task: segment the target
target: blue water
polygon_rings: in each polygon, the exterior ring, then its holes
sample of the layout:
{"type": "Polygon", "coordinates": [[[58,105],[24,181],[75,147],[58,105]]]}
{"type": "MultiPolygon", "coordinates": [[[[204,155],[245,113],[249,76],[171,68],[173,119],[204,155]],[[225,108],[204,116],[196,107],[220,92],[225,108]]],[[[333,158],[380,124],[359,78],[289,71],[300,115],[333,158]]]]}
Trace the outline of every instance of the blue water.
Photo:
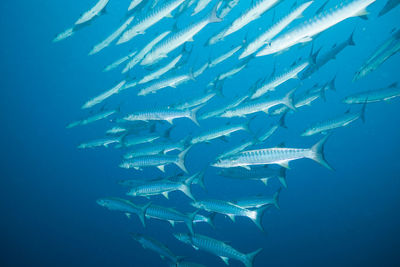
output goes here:
{"type": "MultiPolygon", "coordinates": [[[[120,71],[102,73],[104,66],[125,55],[132,49],[139,49],[160,33],[173,27],[174,19],[165,19],[126,45],[112,46],[94,56],[86,56],[90,49],[120,25],[129,1],[111,0],[107,13],[68,39],[56,44],[51,42],[54,36],[65,29],[96,1],[15,1],[5,0],[0,3],[1,17],[0,71],[1,149],[0,239],[1,243],[0,266],[162,266],[167,265],[154,252],[144,249],[129,236],[130,231],[145,234],[162,241],[176,254],[209,266],[225,266],[218,257],[192,248],[176,240],[171,233],[188,231],[183,223],[172,228],[169,223],[149,219],[145,229],[135,215],[130,219],[117,212],[112,212],[97,205],[95,200],[101,197],[114,196],[124,197],[126,191],[115,182],[122,179],[152,179],[162,174],[153,167],[140,172],[118,168],[122,152],[117,149],[78,150],[77,145],[84,141],[103,137],[103,132],[113,124],[105,121],[71,129],[64,129],[68,122],[90,115],[79,107],[90,98],[110,88],[122,79],[120,71]]],[[[365,123],[358,121],[348,127],[335,130],[325,146],[326,158],[336,171],[330,171],[309,160],[292,162],[288,175],[288,188],[282,191],[280,200],[281,210],[271,209],[263,217],[266,235],[246,218],[238,218],[235,224],[219,214],[215,217],[216,230],[207,225],[195,225],[195,231],[229,243],[240,251],[248,253],[262,247],[263,251],[256,257],[254,266],[400,266],[400,222],[400,166],[398,160],[400,126],[399,99],[367,105],[365,123]]],[[[349,108],[340,99],[354,92],[380,88],[399,81],[400,54],[393,56],[378,69],[356,83],[351,82],[354,73],[370,54],[389,37],[392,29],[399,26],[400,7],[381,17],[376,16],[386,1],[378,1],[370,7],[370,20],[351,18],[322,33],[313,44],[327,50],[335,43],[344,41],[354,29],[356,46],[347,48],[308,80],[303,81],[302,89],[309,89],[317,82],[324,83],[337,74],[336,92],[328,91],[326,103],[320,100],[286,117],[288,129],[281,129],[265,143],[265,147],[275,146],[283,141],[287,147],[308,147],[319,140],[320,136],[300,137],[301,131],[311,123],[341,114],[349,108]]],[[[105,108],[121,107],[123,113],[143,108],[175,103],[201,94],[208,82],[220,73],[228,70],[238,63],[236,55],[198,78],[175,89],[168,88],[145,98],[137,98],[133,91],[126,91],[108,100],[105,108]]],[[[195,37],[194,48],[186,70],[200,67],[207,59],[217,57],[239,43],[247,36],[252,39],[272,22],[272,11],[210,48],[202,47],[206,40],[246,10],[249,2],[242,0],[221,23],[209,25],[195,37]]],[[[283,72],[295,59],[308,57],[311,44],[293,47],[282,55],[262,57],[252,60],[246,69],[224,83],[224,98],[215,98],[205,110],[227,103],[239,92],[244,93],[259,78],[268,77],[276,63],[277,72],[283,72]]],[[[268,188],[255,181],[235,181],[217,176],[215,168],[207,167],[205,181],[208,192],[193,185],[193,194],[199,199],[207,197],[226,199],[259,193],[272,194],[280,184],[274,182],[268,188]]],[[[187,167],[191,173],[205,169],[218,154],[248,139],[249,133],[234,133],[227,143],[220,140],[194,146],[188,154],[187,167]]],[[[227,121],[214,119],[203,122],[200,129],[189,120],[177,120],[171,138],[177,140],[220,125],[227,121]]],[[[151,198],[153,202],[186,212],[194,210],[188,205],[189,199],[179,192],[174,192],[168,202],[162,197],[151,198]]],[[[251,126],[253,131],[272,125],[278,118],[259,113],[251,126]]],[[[196,17],[182,16],[176,25],[181,28],[205,15],[211,9],[211,5],[196,17]]],[[[276,17],[287,13],[294,1],[285,1],[276,8],[276,17]]],[[[282,91],[295,87],[300,81],[292,80],[282,85],[282,91]]],[[[305,12],[305,18],[311,17],[322,2],[315,5],[305,12]]],[[[167,175],[179,172],[175,166],[167,166],[167,175]]],[[[136,67],[134,77],[139,77],[148,72],[136,67]]],[[[230,266],[243,266],[240,262],[232,260],[230,266]]],[[[328,7],[340,2],[332,0],[328,7]]],[[[359,105],[351,109],[358,112],[359,105]]],[[[170,57],[179,53],[179,48],[170,57]]]]}

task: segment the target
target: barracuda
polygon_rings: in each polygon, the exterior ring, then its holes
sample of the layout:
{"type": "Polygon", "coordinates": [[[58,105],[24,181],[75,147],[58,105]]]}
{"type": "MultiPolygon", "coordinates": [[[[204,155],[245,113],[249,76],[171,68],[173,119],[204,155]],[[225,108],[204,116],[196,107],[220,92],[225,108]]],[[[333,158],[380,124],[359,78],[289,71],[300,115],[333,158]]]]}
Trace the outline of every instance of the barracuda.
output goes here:
{"type": "Polygon", "coordinates": [[[141,79],[138,83],[139,84],[143,84],[159,78],[170,70],[174,68],[179,61],[181,59],[182,55],[179,55],[175,58],[169,63],[163,67],[147,75],[141,79]]]}
{"type": "Polygon", "coordinates": [[[119,59],[118,59],[114,62],[106,66],[103,70],[103,72],[107,72],[112,70],[118,67],[122,64],[127,61],[133,57],[137,54],[137,51],[135,51],[130,54],[119,59]]]}
{"type": "Polygon", "coordinates": [[[216,95],[216,92],[210,91],[208,91],[200,97],[184,102],[184,103],[173,106],[176,109],[180,110],[189,109],[200,105],[204,105],[203,106],[216,95]]]}
{"type": "Polygon", "coordinates": [[[257,51],[266,44],[273,38],[282,31],[292,22],[296,19],[300,17],[305,10],[314,2],[310,1],[305,3],[304,3],[299,6],[286,16],[282,18],[266,31],[258,37],[253,41],[248,44],[242,53],[238,58],[241,59],[251,55],[257,51]]]}
{"type": "Polygon", "coordinates": [[[211,61],[208,66],[210,68],[214,67],[220,63],[226,60],[232,56],[239,50],[242,48],[242,45],[241,45],[234,47],[230,50],[224,54],[211,61]]]}
{"type": "Polygon", "coordinates": [[[392,84],[385,88],[374,90],[367,91],[359,93],[346,97],[343,101],[344,103],[351,104],[360,104],[378,102],[383,101],[387,101],[400,96],[400,89],[398,86],[397,82],[392,84]]]}
{"type": "Polygon", "coordinates": [[[352,17],[362,16],[367,14],[366,9],[369,5],[375,2],[377,0],[354,0],[354,1],[343,3],[328,11],[318,14],[311,19],[306,21],[285,34],[281,35],[274,39],[262,50],[256,55],[258,57],[273,54],[287,49],[297,44],[311,41],[313,37],[320,33],[349,18],[352,17]]]}
{"type": "Polygon", "coordinates": [[[95,17],[99,15],[103,12],[104,13],[109,0],[99,0],[96,4],[95,6],[94,6],[89,10],[83,14],[82,15],[75,23],[75,25],[83,24],[88,22],[95,18],[95,17]]]}
{"type": "Polygon", "coordinates": [[[66,126],[67,129],[75,127],[81,125],[85,125],[101,120],[105,119],[118,112],[118,110],[106,110],[108,111],[103,111],[87,118],[77,121],[70,123],[66,126]]]}
{"type": "Polygon", "coordinates": [[[186,145],[186,140],[181,140],[183,141],[175,142],[167,142],[159,144],[153,144],[145,146],[146,147],[137,148],[124,154],[124,159],[128,159],[140,156],[149,155],[155,155],[160,153],[165,154],[167,153],[175,150],[182,151],[185,149],[186,145]]]}
{"type": "Polygon", "coordinates": [[[243,208],[250,209],[259,208],[265,206],[273,205],[274,206],[278,209],[280,209],[279,202],[279,197],[281,190],[280,188],[277,192],[275,192],[273,196],[264,196],[262,195],[250,197],[245,197],[231,201],[234,203],[239,206],[243,208]]]}
{"type": "Polygon", "coordinates": [[[244,167],[242,168],[251,169],[250,166],[255,165],[260,165],[277,164],[285,168],[289,168],[289,162],[295,160],[299,159],[308,158],[313,160],[325,167],[331,170],[333,169],[330,166],[326,161],[323,154],[324,150],[324,145],[326,141],[329,136],[326,136],[322,139],[311,148],[310,149],[288,148],[274,148],[262,149],[246,151],[242,152],[230,157],[220,159],[210,166],[221,168],[244,167]]]}
{"type": "Polygon", "coordinates": [[[210,118],[216,117],[224,113],[226,109],[227,110],[232,109],[238,106],[239,105],[248,98],[248,95],[247,95],[237,98],[232,102],[218,109],[205,113],[204,113],[199,116],[199,120],[204,120],[210,118]]]}
{"type": "Polygon", "coordinates": [[[267,93],[268,92],[273,91],[279,86],[291,79],[296,79],[298,78],[298,74],[306,68],[309,64],[308,62],[304,62],[298,65],[297,65],[285,72],[280,75],[273,77],[270,81],[259,88],[255,90],[250,99],[254,99],[259,97],[267,93]]]}
{"type": "Polygon", "coordinates": [[[141,223],[145,226],[145,213],[147,209],[150,205],[150,203],[143,206],[138,206],[127,200],[119,198],[101,198],[96,201],[96,203],[103,207],[107,208],[110,210],[114,210],[122,212],[130,218],[131,214],[137,214],[140,219],[141,223]]]}
{"type": "Polygon", "coordinates": [[[164,173],[164,166],[169,164],[173,164],[177,165],[180,169],[186,173],[188,173],[184,163],[186,154],[190,148],[189,147],[178,155],[157,155],[141,156],[137,157],[127,160],[123,161],[119,166],[126,169],[133,168],[140,171],[142,167],[151,167],[151,166],[159,168],[164,173]]]}
{"type": "Polygon", "coordinates": [[[186,28],[172,35],[161,43],[152,49],[145,57],[140,64],[143,65],[151,65],[166,57],[169,53],[185,43],[194,39],[192,38],[198,33],[206,26],[210,23],[219,22],[222,20],[216,16],[216,8],[215,6],[210,15],[198,22],[189,26],[186,28]]]}
{"type": "Polygon", "coordinates": [[[124,80],[122,81],[109,90],[91,99],[84,104],[81,108],[84,109],[90,108],[101,103],[105,100],[112,96],[112,95],[117,94],[124,89],[124,88],[126,81],[124,80]]]}
{"type": "Polygon", "coordinates": [[[190,73],[187,74],[179,75],[168,78],[160,81],[156,81],[155,83],[147,87],[142,89],[138,92],[138,96],[145,96],[149,94],[153,94],[162,89],[169,87],[175,88],[179,85],[190,80],[194,80],[190,73]]]}
{"type": "Polygon", "coordinates": [[[146,30],[168,15],[186,0],[171,0],[166,3],[158,8],[150,9],[149,12],[145,12],[141,18],[138,18],[138,22],[133,26],[130,29],[126,30],[116,44],[121,44],[129,41],[136,36],[140,34],[144,34],[146,30]]]}
{"type": "Polygon", "coordinates": [[[204,142],[210,142],[210,141],[215,139],[220,138],[227,136],[229,136],[233,133],[239,131],[249,131],[248,124],[246,123],[247,124],[242,123],[244,124],[231,125],[227,125],[210,131],[208,131],[193,138],[190,142],[191,145],[204,142]]]}
{"type": "Polygon", "coordinates": [[[230,246],[221,241],[205,236],[197,234],[193,235],[184,234],[180,233],[181,234],[174,234],[175,238],[180,241],[186,244],[191,245],[194,249],[199,250],[203,250],[215,255],[221,258],[226,265],[229,265],[229,259],[234,259],[240,261],[247,267],[252,267],[253,265],[254,257],[263,249],[259,249],[254,252],[247,254],[242,253],[230,246]]]}
{"type": "Polygon", "coordinates": [[[205,8],[207,7],[207,5],[213,0],[198,0],[193,12],[191,15],[192,16],[193,16],[200,12],[205,8]]]}

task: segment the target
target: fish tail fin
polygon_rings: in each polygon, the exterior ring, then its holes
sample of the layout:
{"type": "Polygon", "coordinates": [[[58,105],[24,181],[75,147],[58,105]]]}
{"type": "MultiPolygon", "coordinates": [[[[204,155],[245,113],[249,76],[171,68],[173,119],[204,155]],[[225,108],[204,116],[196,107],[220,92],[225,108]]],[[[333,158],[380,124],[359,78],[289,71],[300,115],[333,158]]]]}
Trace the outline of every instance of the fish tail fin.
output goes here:
{"type": "Polygon", "coordinates": [[[210,14],[209,15],[208,19],[209,23],[220,22],[223,20],[217,16],[218,2],[213,8],[210,14]]]}
{"type": "Polygon", "coordinates": [[[197,114],[198,110],[200,110],[205,104],[201,105],[200,105],[194,108],[190,111],[190,118],[195,124],[199,126],[199,124],[197,118],[197,114]]]}
{"type": "Polygon", "coordinates": [[[273,202],[274,206],[278,209],[280,209],[279,201],[280,191],[281,193],[281,188],[279,188],[277,192],[274,193],[273,198],[273,202]]]}
{"type": "Polygon", "coordinates": [[[288,112],[284,112],[280,119],[279,120],[278,126],[286,129],[288,128],[286,124],[286,119],[285,121],[287,113],[288,112]]]}
{"type": "Polygon", "coordinates": [[[196,211],[190,214],[188,214],[186,222],[188,228],[192,236],[194,233],[193,228],[193,224],[195,217],[199,211],[200,210],[196,210],[196,211]]]}
{"type": "Polygon", "coordinates": [[[354,40],[353,36],[354,38],[354,34],[355,28],[349,37],[347,41],[348,45],[350,46],[354,46],[356,45],[354,41],[354,40]]]}
{"type": "Polygon", "coordinates": [[[145,219],[146,212],[148,208],[152,203],[150,202],[146,204],[142,207],[141,208],[141,212],[139,214],[139,218],[144,228],[145,226],[146,228],[145,219]]]}
{"type": "Polygon", "coordinates": [[[282,167],[281,168],[279,173],[279,177],[278,178],[280,182],[283,187],[287,188],[286,173],[286,168],[282,167]]]}
{"type": "Polygon", "coordinates": [[[255,251],[245,255],[245,260],[243,262],[246,267],[252,267],[253,265],[254,259],[256,255],[262,251],[262,248],[260,248],[255,251]]]}
{"type": "Polygon", "coordinates": [[[289,108],[293,110],[297,110],[296,109],[293,103],[293,98],[294,92],[295,92],[297,88],[293,89],[286,94],[282,101],[283,104],[289,108]]]}
{"type": "Polygon", "coordinates": [[[185,158],[188,151],[191,147],[189,147],[187,148],[178,155],[178,160],[175,164],[183,171],[186,173],[188,173],[188,172],[185,166],[185,158]]]}
{"type": "Polygon", "coordinates": [[[204,178],[205,172],[204,170],[196,174],[196,182],[203,190],[207,190],[206,189],[204,182],[204,178]]]}
{"type": "Polygon", "coordinates": [[[319,141],[313,146],[312,145],[311,152],[312,152],[311,159],[312,159],[323,166],[329,169],[329,170],[333,170],[333,169],[328,163],[325,159],[324,152],[324,147],[325,143],[329,137],[329,135],[327,135],[319,141]]]}
{"type": "Polygon", "coordinates": [[[329,83],[328,86],[329,89],[333,91],[336,91],[336,84],[335,86],[336,82],[336,74],[329,83]]]}
{"type": "Polygon", "coordinates": [[[267,206],[264,206],[252,211],[252,216],[250,216],[250,217],[260,230],[264,232],[264,229],[262,225],[262,219],[264,212],[269,208],[268,204],[267,206]]]}
{"type": "Polygon", "coordinates": [[[208,216],[205,216],[206,220],[205,218],[206,223],[208,223],[211,227],[215,229],[214,220],[213,222],[215,215],[215,213],[211,214],[211,215],[207,217],[208,216]]]}
{"type": "Polygon", "coordinates": [[[180,190],[186,195],[190,198],[195,201],[195,199],[192,194],[191,191],[191,185],[193,181],[197,176],[197,174],[196,174],[189,177],[183,182],[180,190]]]}

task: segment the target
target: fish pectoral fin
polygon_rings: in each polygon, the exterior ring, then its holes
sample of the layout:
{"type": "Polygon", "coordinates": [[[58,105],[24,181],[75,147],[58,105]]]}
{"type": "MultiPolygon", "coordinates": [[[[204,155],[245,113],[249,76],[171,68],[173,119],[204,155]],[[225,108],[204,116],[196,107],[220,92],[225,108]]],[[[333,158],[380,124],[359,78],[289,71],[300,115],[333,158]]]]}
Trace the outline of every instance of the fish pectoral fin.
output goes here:
{"type": "Polygon", "coordinates": [[[224,261],[224,263],[227,265],[229,265],[229,258],[222,256],[219,257],[224,261]]]}
{"type": "Polygon", "coordinates": [[[228,217],[234,222],[235,222],[235,216],[231,214],[227,214],[228,217]]]}
{"type": "Polygon", "coordinates": [[[173,123],[173,119],[166,119],[166,121],[172,125],[173,123]]]}
{"type": "Polygon", "coordinates": [[[165,165],[161,165],[157,166],[157,167],[160,171],[165,172],[165,165]]]}
{"type": "Polygon", "coordinates": [[[239,166],[247,170],[251,170],[250,166],[245,165],[241,165],[243,166],[239,166]]]}
{"type": "Polygon", "coordinates": [[[290,169],[289,165],[289,161],[284,161],[276,163],[282,167],[287,168],[285,169],[290,169]]]}
{"type": "Polygon", "coordinates": [[[166,199],[170,199],[169,198],[168,192],[163,192],[162,194],[166,199]]]}
{"type": "Polygon", "coordinates": [[[175,221],[169,220],[168,221],[171,225],[173,228],[175,225],[175,221]]]}

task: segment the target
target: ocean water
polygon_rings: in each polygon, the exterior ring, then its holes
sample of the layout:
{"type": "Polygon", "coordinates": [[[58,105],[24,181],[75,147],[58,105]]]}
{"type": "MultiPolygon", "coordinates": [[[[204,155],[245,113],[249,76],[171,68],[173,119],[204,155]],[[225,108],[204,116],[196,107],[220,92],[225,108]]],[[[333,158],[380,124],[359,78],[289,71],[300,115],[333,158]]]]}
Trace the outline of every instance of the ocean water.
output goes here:
{"type": "MultiPolygon", "coordinates": [[[[103,197],[122,197],[145,204],[148,200],[125,197],[126,189],[116,183],[122,179],[151,179],[180,173],[176,166],[167,166],[165,175],[155,168],[146,168],[142,171],[119,169],[123,151],[112,147],[82,150],[77,148],[80,143],[105,136],[105,131],[116,123],[106,120],[66,130],[68,123],[105,109],[120,108],[120,112],[112,118],[120,117],[132,111],[175,104],[203,94],[208,83],[221,73],[231,69],[240,63],[236,54],[214,68],[207,70],[195,80],[145,97],[136,96],[137,89],[126,90],[88,111],[80,108],[87,100],[112,87],[124,78],[119,69],[104,73],[102,68],[133,50],[140,49],[160,33],[175,27],[180,29],[206,16],[217,1],[213,1],[200,13],[191,18],[189,9],[178,19],[165,18],[126,44],[118,46],[114,44],[93,56],[87,55],[93,46],[108,36],[123,22],[129,1],[111,0],[106,13],[69,38],[54,44],[52,39],[75,22],[81,14],[95,4],[94,0],[72,1],[5,1],[0,2],[1,60],[1,142],[2,146],[1,175],[0,266],[168,266],[155,252],[143,249],[128,233],[140,233],[153,237],[165,244],[177,255],[208,266],[225,266],[218,257],[178,242],[172,234],[188,231],[183,223],[173,227],[167,222],[147,218],[145,229],[134,214],[129,220],[124,214],[106,209],[96,204],[96,200],[103,197]]],[[[263,217],[264,234],[247,218],[237,218],[235,223],[222,215],[215,215],[215,229],[205,224],[194,225],[195,232],[224,241],[245,254],[263,248],[262,252],[255,257],[254,266],[400,266],[400,227],[400,166],[398,160],[400,128],[399,99],[366,105],[365,124],[358,120],[346,127],[334,130],[326,143],[325,157],[335,170],[331,171],[310,160],[293,161],[287,173],[288,188],[281,191],[280,209],[270,208],[263,217]]],[[[361,65],[399,26],[399,6],[381,17],[377,15],[387,1],[378,0],[369,7],[369,19],[350,18],[321,33],[313,42],[314,47],[326,52],[336,43],[344,42],[353,31],[356,45],[345,48],[337,57],[306,80],[291,80],[278,87],[277,92],[284,92],[296,87],[301,91],[326,82],[336,75],[336,91],[326,91],[326,102],[319,99],[310,106],[288,114],[286,119],[287,129],[281,128],[259,148],[275,147],[282,142],[288,147],[308,148],[323,136],[300,137],[301,132],[312,123],[340,115],[350,108],[354,113],[362,106],[342,104],[343,98],[356,92],[382,88],[399,81],[400,54],[394,55],[377,69],[358,81],[352,82],[353,75],[361,65]]],[[[209,144],[197,144],[190,149],[186,162],[189,173],[206,170],[205,181],[207,192],[193,184],[192,191],[196,199],[211,198],[229,200],[237,197],[261,194],[272,195],[280,185],[275,180],[267,187],[256,181],[238,181],[218,176],[217,169],[209,166],[219,154],[251,138],[251,133],[238,132],[227,138],[229,142],[214,140],[209,144]]],[[[187,63],[175,73],[187,72],[222,54],[247,39],[253,39],[277,18],[288,13],[295,1],[286,0],[226,39],[210,47],[203,46],[208,38],[228,25],[249,7],[251,1],[242,0],[222,22],[207,25],[189,45],[193,49],[187,63]]],[[[223,96],[216,96],[199,113],[217,108],[246,93],[259,78],[268,78],[275,67],[278,74],[284,71],[295,61],[308,58],[312,43],[296,46],[281,54],[252,59],[244,70],[224,82],[223,96]]],[[[224,119],[213,118],[200,122],[200,128],[188,119],[176,119],[170,139],[179,140],[225,124],[245,122],[244,118],[224,119]]],[[[153,203],[175,208],[183,212],[193,211],[188,198],[180,192],[173,192],[168,200],[160,196],[150,198],[153,203]]],[[[255,133],[276,123],[280,117],[257,113],[250,125],[251,132],[255,133]]],[[[302,18],[292,23],[290,28],[313,16],[324,1],[314,1],[302,18]]],[[[150,71],[137,66],[130,74],[132,78],[140,78],[150,71]]],[[[240,261],[230,260],[230,266],[244,266],[240,261]]],[[[342,1],[331,0],[326,8],[333,7],[342,1]]],[[[170,54],[169,60],[182,51],[179,47],[170,54]]]]}

